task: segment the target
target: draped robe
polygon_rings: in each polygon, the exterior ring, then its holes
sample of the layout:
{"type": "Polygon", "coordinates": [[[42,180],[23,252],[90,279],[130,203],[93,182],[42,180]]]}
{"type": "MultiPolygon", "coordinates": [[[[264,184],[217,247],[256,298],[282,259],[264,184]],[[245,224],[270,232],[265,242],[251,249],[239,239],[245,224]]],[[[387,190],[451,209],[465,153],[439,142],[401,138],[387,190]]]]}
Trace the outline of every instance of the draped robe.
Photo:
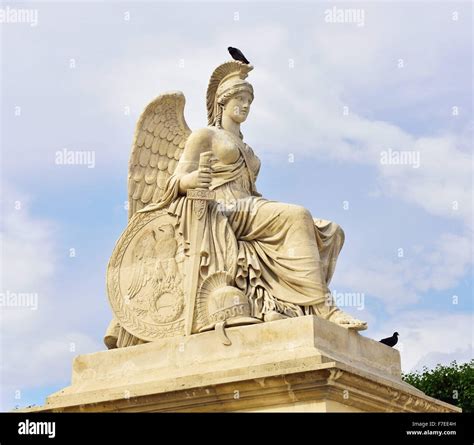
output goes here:
{"type": "MultiPolygon", "coordinates": [[[[338,225],[332,222],[315,218],[303,207],[265,199],[257,192],[255,183],[260,167],[260,161],[251,148],[242,142],[238,145],[240,156],[234,163],[225,164],[213,155],[211,161],[212,181],[210,187],[216,194],[216,200],[210,202],[205,219],[205,229],[200,248],[201,257],[200,274],[202,279],[214,272],[227,271],[234,277],[236,286],[246,293],[250,303],[252,316],[262,318],[264,314],[273,311],[289,316],[317,313],[315,308],[324,302],[329,294],[328,285],[334,272],[336,261],[344,241],[344,233],[338,225]]],[[[185,196],[179,196],[179,174],[174,174],[169,179],[160,202],[152,205],[150,209],[166,208],[169,213],[177,216],[179,221],[179,232],[184,236],[185,250],[189,247],[190,230],[192,223],[192,202],[185,196]]]]}

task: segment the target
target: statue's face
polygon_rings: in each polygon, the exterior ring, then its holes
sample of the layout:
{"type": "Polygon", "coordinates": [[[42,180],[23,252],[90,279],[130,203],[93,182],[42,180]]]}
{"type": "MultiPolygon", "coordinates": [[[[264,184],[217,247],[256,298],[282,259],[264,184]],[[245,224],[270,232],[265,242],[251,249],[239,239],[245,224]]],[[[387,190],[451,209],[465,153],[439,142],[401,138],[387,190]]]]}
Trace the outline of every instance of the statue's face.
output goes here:
{"type": "Polygon", "coordinates": [[[237,94],[230,99],[224,107],[223,113],[232,120],[237,123],[241,123],[246,120],[250,110],[250,106],[252,102],[252,95],[246,91],[242,91],[237,94]]]}

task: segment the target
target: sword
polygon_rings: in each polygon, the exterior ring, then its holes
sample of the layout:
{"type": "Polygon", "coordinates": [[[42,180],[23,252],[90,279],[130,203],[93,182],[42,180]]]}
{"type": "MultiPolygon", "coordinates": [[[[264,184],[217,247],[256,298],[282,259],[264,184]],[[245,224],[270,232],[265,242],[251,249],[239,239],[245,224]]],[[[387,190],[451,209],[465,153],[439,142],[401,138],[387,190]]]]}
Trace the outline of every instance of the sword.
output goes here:
{"type": "MultiPolygon", "coordinates": [[[[193,323],[195,305],[199,282],[199,272],[201,256],[200,252],[201,242],[203,238],[205,226],[205,216],[207,212],[208,201],[215,199],[215,193],[206,188],[187,189],[187,198],[192,200],[192,224],[190,238],[190,251],[187,269],[191,271],[190,275],[186,274],[187,286],[187,299],[185,321],[185,335],[191,335],[193,323]]],[[[208,167],[212,151],[200,153],[200,157],[198,169],[208,167]]]]}

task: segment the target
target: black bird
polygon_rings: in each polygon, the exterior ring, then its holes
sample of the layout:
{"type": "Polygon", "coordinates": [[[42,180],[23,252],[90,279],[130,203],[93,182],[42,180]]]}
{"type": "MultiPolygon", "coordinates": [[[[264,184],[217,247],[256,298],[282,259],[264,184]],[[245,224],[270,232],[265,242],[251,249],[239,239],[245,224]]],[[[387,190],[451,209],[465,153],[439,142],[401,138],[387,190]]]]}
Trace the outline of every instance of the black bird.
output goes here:
{"type": "Polygon", "coordinates": [[[228,51],[234,60],[240,61],[246,64],[248,64],[250,63],[246,58],[242,52],[237,48],[232,47],[228,47],[228,51]]]}
{"type": "Polygon", "coordinates": [[[381,340],[380,341],[380,342],[388,346],[392,347],[396,345],[398,341],[398,332],[396,332],[390,337],[385,338],[381,340]]]}

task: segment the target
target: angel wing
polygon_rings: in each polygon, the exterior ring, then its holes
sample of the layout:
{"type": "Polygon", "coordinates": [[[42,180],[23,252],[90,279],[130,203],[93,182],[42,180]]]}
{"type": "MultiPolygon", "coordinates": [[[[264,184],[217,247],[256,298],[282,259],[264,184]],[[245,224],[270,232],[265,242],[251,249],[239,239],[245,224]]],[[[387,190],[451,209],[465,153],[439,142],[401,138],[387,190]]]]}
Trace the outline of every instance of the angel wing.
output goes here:
{"type": "Polygon", "coordinates": [[[185,98],[182,92],[176,91],[166,93],[157,97],[145,108],[138,121],[135,132],[129,166],[128,184],[129,218],[136,212],[152,202],[158,202],[164,191],[165,185],[168,179],[173,173],[184,148],[187,139],[191,132],[185,120],[184,115],[185,98]]]}

